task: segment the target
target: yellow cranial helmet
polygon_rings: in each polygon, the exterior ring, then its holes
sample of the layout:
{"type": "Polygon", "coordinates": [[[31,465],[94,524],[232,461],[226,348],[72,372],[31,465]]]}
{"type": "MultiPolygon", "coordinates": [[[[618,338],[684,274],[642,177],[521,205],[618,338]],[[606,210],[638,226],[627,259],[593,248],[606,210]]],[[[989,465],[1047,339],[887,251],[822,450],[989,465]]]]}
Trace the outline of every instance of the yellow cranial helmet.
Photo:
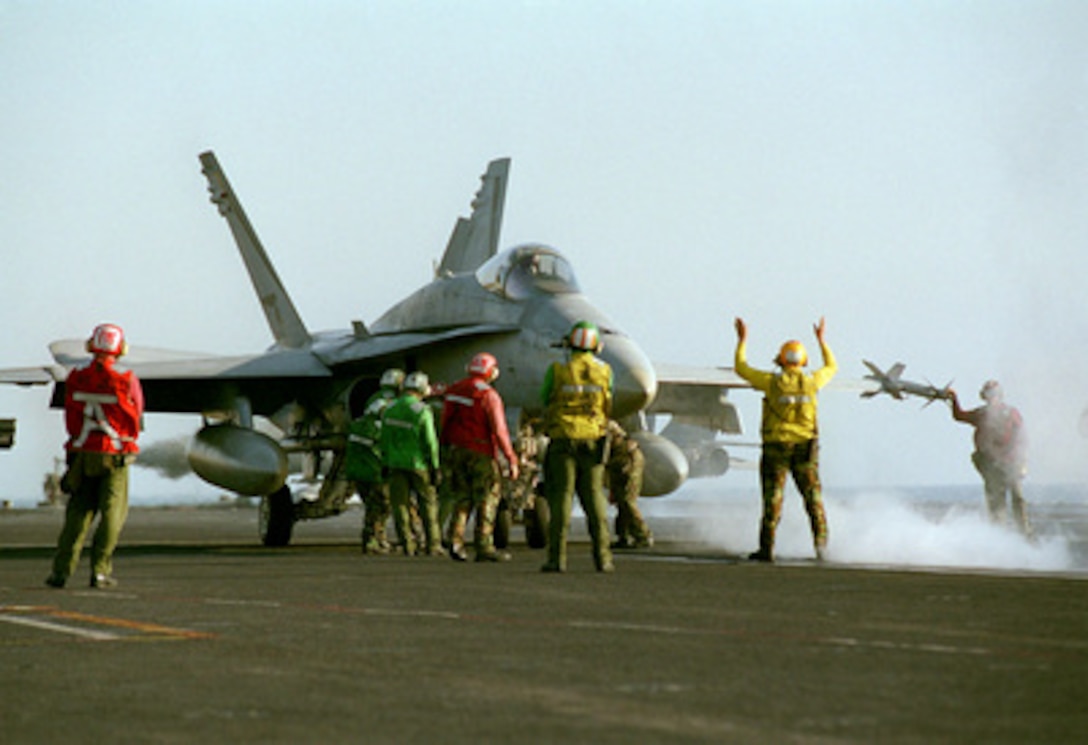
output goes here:
{"type": "Polygon", "coordinates": [[[796,340],[790,340],[783,344],[775,361],[783,367],[802,367],[807,365],[808,359],[807,353],[802,343],[796,340]]]}

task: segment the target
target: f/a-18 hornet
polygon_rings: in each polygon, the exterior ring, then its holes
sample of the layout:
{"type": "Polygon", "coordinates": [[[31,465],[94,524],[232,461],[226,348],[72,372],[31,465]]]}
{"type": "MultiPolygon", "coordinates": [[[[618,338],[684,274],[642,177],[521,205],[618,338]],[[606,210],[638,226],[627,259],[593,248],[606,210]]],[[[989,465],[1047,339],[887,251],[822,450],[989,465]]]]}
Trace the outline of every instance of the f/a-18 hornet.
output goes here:
{"type": "MultiPolygon", "coordinates": [[[[268,545],[287,544],[295,522],[339,513],[349,495],[340,474],[346,423],[377,386],[382,372],[391,367],[425,371],[432,380],[449,381],[462,377],[467,360],[480,350],[495,354],[503,372],[496,385],[504,400],[511,423],[541,413],[540,388],[548,365],[566,353],[558,343],[575,322],[586,319],[600,326],[604,344],[602,356],[613,368],[615,381],[613,416],[634,432],[646,456],[644,495],[655,496],[672,493],[690,476],[721,475],[728,467],[728,455],[715,436],[742,432],[737,411],[726,398],[728,387],[747,387],[730,369],[654,366],[637,343],[582,293],[571,265],[558,250],[542,244],[527,244],[497,251],[510,161],[502,158],[488,164],[469,219],[458,218],[434,278],[369,325],[354,320],[351,329],[311,333],[304,324],[212,151],[199,156],[213,202],[229,224],[274,338],[274,344],[262,353],[226,356],[190,354],[133,346],[122,362],[135,371],[143,383],[147,412],[200,413],[204,421],[188,448],[189,465],[202,479],[238,494],[262,497],[259,523],[262,540],[268,545]],[[287,480],[289,453],[308,453],[312,471],[322,474],[316,499],[296,499],[287,480]],[[656,414],[670,415],[669,425],[658,435],[646,423],[656,414]],[[276,428],[253,426],[259,416],[276,428]],[[670,428],[685,435],[671,441],[670,428]]],[[[81,340],[51,343],[55,366],[0,370],[0,382],[26,384],[55,382],[52,406],[61,406],[66,373],[88,359],[81,340]]]]}

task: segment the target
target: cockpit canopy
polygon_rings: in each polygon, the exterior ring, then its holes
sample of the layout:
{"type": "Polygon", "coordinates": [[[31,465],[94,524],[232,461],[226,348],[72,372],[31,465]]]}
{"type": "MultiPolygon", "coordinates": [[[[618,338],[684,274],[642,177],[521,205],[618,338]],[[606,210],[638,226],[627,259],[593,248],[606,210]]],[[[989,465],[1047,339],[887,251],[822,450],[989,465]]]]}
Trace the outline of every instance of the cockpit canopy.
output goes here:
{"type": "Polygon", "coordinates": [[[476,271],[476,277],[482,287],[507,299],[520,300],[535,294],[557,294],[581,292],[571,265],[556,249],[540,244],[527,244],[508,249],[493,256],[476,271]]]}

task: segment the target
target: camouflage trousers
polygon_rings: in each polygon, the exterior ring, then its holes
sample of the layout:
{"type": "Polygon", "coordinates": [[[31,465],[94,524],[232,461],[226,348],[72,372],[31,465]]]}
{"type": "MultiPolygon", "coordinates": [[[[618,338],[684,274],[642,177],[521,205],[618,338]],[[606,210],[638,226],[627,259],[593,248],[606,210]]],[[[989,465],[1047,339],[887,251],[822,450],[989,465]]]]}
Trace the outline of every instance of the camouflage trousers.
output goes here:
{"type": "Polygon", "coordinates": [[[361,537],[362,547],[365,552],[382,552],[388,548],[388,542],[386,538],[386,528],[391,512],[391,508],[388,483],[380,482],[368,482],[356,481],[354,487],[364,504],[364,512],[361,537]]]}
{"type": "Polygon", "coordinates": [[[763,509],[760,531],[760,552],[768,556],[773,555],[775,532],[781,517],[787,475],[792,475],[795,484],[802,497],[809,519],[815,547],[818,553],[826,546],[828,539],[828,528],[825,510],[823,505],[818,462],[818,441],[814,439],[803,443],[763,443],[760,463],[763,509]]]}
{"type": "Polygon", "coordinates": [[[94,534],[91,553],[91,575],[112,575],[112,558],[128,513],[128,461],[132,457],[97,453],[73,451],[62,485],[70,494],[66,508],[64,525],[59,536],[53,562],[52,576],[63,581],[76,571],[85,537],[95,516],[101,516],[94,534]]]}
{"type": "Polygon", "coordinates": [[[435,554],[441,551],[441,535],[439,526],[436,494],[428,472],[402,469],[392,469],[389,481],[390,498],[395,528],[406,555],[414,555],[419,547],[413,533],[411,504],[412,494],[416,495],[419,515],[423,526],[423,534],[424,548],[427,553],[435,554]]]}
{"type": "Polygon", "coordinates": [[[1022,489],[1022,470],[1019,466],[1002,464],[976,451],[972,456],[973,463],[983,479],[988,513],[993,522],[1003,524],[1007,522],[1010,503],[1015,524],[1022,534],[1030,538],[1034,534],[1028,518],[1026,504],[1022,489]]]}
{"type": "Polygon", "coordinates": [[[623,545],[644,546],[650,541],[651,533],[637,503],[642,488],[643,458],[642,453],[637,453],[627,468],[608,468],[609,498],[615,503],[617,510],[615,521],[615,530],[617,541],[623,545]]]}
{"type": "Polygon", "coordinates": [[[452,445],[444,452],[443,465],[444,478],[442,488],[443,511],[449,510],[449,520],[446,535],[451,548],[460,550],[464,545],[464,534],[469,516],[475,512],[474,545],[477,552],[489,553],[494,551],[493,533],[496,513],[500,497],[501,475],[497,461],[487,455],[452,445]]]}

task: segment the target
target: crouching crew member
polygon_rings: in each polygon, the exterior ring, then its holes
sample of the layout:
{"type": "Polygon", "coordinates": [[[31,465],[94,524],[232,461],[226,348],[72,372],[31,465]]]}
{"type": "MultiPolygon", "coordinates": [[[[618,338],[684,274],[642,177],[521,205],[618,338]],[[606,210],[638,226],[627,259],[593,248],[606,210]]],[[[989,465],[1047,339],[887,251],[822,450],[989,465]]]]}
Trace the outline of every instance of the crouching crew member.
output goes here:
{"type": "Polygon", "coordinates": [[[475,510],[475,561],[494,561],[509,560],[510,554],[496,550],[493,539],[495,517],[499,502],[502,473],[499,461],[500,454],[507,462],[511,479],[518,478],[518,462],[511,443],[506,422],[504,405],[500,395],[491,385],[500,373],[495,357],[487,353],[478,353],[469,362],[467,377],[449,386],[446,392],[442,418],[441,437],[446,479],[443,484],[444,500],[453,505],[448,534],[451,558],[465,562],[464,532],[469,515],[475,510]]]}
{"type": "Polygon", "coordinates": [[[133,372],[116,370],[115,361],[128,350],[121,328],[111,323],[96,326],[85,348],[94,356],[86,366],[72,370],[65,384],[65,421],[69,438],[66,444],[68,468],[61,485],[69,495],[63,528],[58,538],[52,571],[46,581],[49,586],[61,588],[76,569],[85,536],[96,514],[101,516],[92,543],[90,587],[113,587],[117,582],[112,576],[112,560],[128,511],[128,467],[138,451],[137,440],[141,426],[144,403],[141,384],[133,372]]]}
{"type": "Polygon", "coordinates": [[[581,320],[573,326],[565,342],[571,351],[566,362],[554,362],[547,371],[542,390],[542,398],[545,405],[545,430],[550,440],[545,459],[545,487],[551,515],[546,563],[542,567],[543,572],[564,572],[567,567],[567,539],[571,514],[573,494],[576,490],[585,515],[592,543],[593,560],[598,571],[609,572],[614,570],[607,523],[607,503],[602,489],[607,447],[606,431],[612,402],[613,375],[609,365],[595,356],[601,349],[600,332],[594,324],[581,320]]]}
{"type": "Polygon", "coordinates": [[[645,458],[637,442],[614,420],[608,422],[608,450],[609,454],[606,471],[610,500],[617,508],[615,523],[616,540],[612,548],[625,549],[633,548],[637,549],[653,547],[653,537],[637,504],[642,487],[645,458]]]}

